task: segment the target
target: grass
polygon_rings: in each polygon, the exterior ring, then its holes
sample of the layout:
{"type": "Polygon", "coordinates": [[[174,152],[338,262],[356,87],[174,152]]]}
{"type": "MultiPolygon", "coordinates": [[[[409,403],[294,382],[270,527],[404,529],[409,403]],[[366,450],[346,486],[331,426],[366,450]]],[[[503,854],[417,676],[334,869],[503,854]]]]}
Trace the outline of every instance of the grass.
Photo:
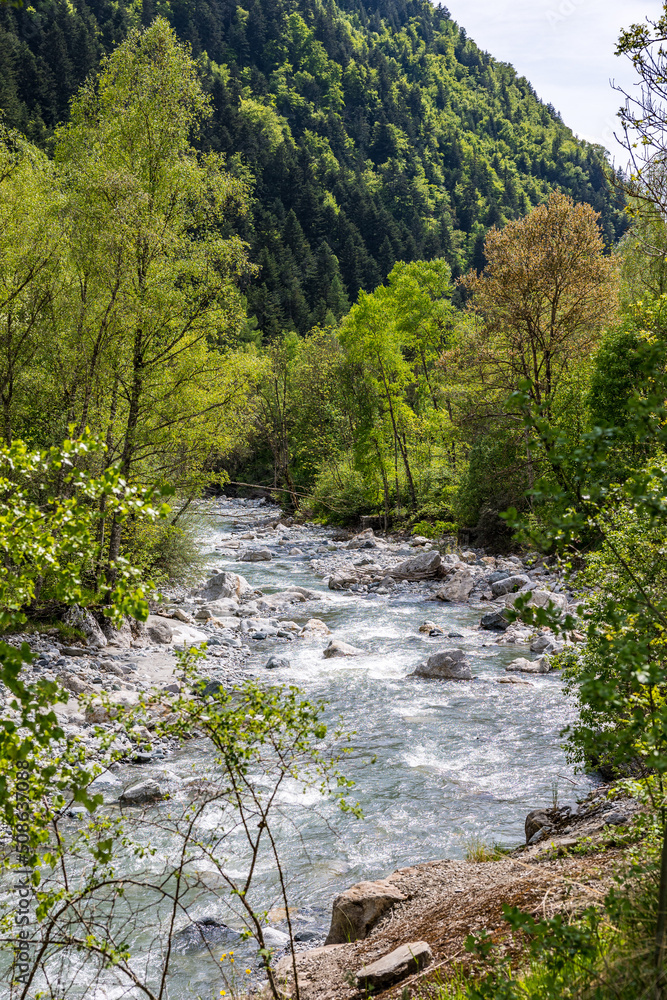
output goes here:
{"type": "Polygon", "coordinates": [[[71,644],[75,644],[85,640],[85,635],[80,629],[66,624],[56,618],[44,620],[28,620],[18,628],[14,625],[0,631],[0,635],[9,637],[13,634],[38,635],[47,635],[71,644]]]}
{"type": "Polygon", "coordinates": [[[474,834],[465,841],[465,861],[478,863],[499,861],[511,853],[511,849],[495,843],[490,845],[474,834]]]}

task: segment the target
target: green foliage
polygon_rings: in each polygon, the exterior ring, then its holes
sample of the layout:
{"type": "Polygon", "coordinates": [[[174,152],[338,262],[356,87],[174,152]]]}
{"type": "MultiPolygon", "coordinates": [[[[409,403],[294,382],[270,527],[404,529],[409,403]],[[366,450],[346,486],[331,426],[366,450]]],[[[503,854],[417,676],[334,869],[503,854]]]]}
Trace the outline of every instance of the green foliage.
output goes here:
{"type": "MultiPolygon", "coordinates": [[[[177,487],[186,497],[196,495],[213,476],[214,459],[245,434],[241,413],[262,369],[250,353],[229,347],[247,321],[238,282],[251,272],[241,239],[222,232],[230,215],[245,210],[247,187],[225,170],[221,155],[196,153],[191,141],[211,111],[193,60],[162,18],[145,31],[133,30],[73,99],[70,122],[55,131],[55,164],[6,129],[0,133],[0,386],[2,393],[2,435],[8,443],[17,435],[43,448],[66,438],[70,424],[78,437],[89,427],[106,445],[78,463],[99,475],[118,461],[123,483],[177,487]]],[[[130,528],[105,495],[95,499],[103,515],[99,544],[106,544],[106,575],[128,551],[130,528]]]]}
{"type": "Polygon", "coordinates": [[[435,523],[431,523],[427,521],[419,521],[412,527],[412,534],[428,538],[435,539],[441,538],[443,535],[448,534],[456,533],[458,526],[453,522],[435,521],[435,523]]]}
{"type": "Polygon", "coordinates": [[[116,616],[129,613],[142,618],[147,614],[137,572],[121,557],[109,567],[113,573],[113,585],[99,582],[99,570],[104,561],[102,521],[110,515],[119,524],[129,520],[153,521],[169,511],[160,499],[171,490],[148,490],[127,484],[116,465],[95,476],[81,467],[83,462],[104,454],[105,448],[88,435],[47,451],[29,450],[22,441],[0,446],[0,555],[5,569],[0,580],[0,625],[4,627],[25,619],[22,609],[38,600],[71,604],[81,601],[85,584],[94,579],[100,587],[97,598],[112,605],[116,616]]]}
{"type": "Polygon", "coordinates": [[[395,262],[444,257],[456,275],[483,264],[482,247],[487,228],[521,216],[556,187],[602,211],[605,240],[611,246],[625,228],[621,196],[610,180],[603,150],[576,139],[553,108],[540,103],[528,81],[480,50],[444,9],[423,0],[389,0],[371,6],[350,0],[266,4],[263,0],[198,4],[169,0],[153,5],[95,0],[84,7],[39,0],[19,10],[0,6],[0,103],[8,124],[44,146],[69,115],[69,100],[115,46],[158,11],[193,48],[214,111],[202,134],[199,147],[225,154],[237,176],[253,179],[255,198],[250,215],[236,224],[261,272],[248,291],[249,306],[266,335],[275,336],[288,327],[299,331],[340,318],[361,289],[371,291],[389,274],[395,262]]]}
{"type": "Polygon", "coordinates": [[[133,522],[126,533],[125,546],[132,556],[132,562],[143,579],[149,578],[156,587],[169,583],[194,583],[204,575],[206,561],[194,523],[185,518],[174,524],[167,520],[155,522],[133,522]]]}
{"type": "MultiPolygon", "coordinates": [[[[94,571],[99,555],[99,509],[95,504],[104,496],[108,510],[120,518],[157,519],[156,492],[127,486],[114,466],[95,477],[78,467],[81,459],[101,448],[93,439],[66,441],[61,451],[54,448],[47,452],[29,451],[21,440],[0,448],[0,500],[1,548],[4,572],[0,578],[0,619],[4,628],[18,627],[26,619],[21,609],[33,602],[42,590],[47,597],[69,605],[81,599],[83,576],[94,571]]],[[[33,660],[27,643],[18,648],[0,642],[0,679],[12,696],[11,710],[0,718],[0,816],[4,825],[22,838],[21,852],[25,865],[47,839],[50,816],[68,801],[81,802],[92,811],[102,798],[89,795],[88,788],[93,776],[85,766],[82,748],[63,732],[52,706],[68,698],[55,682],[40,680],[27,684],[20,676],[22,668],[33,660]],[[54,755],[53,746],[58,742],[63,755],[54,755]]],[[[115,585],[103,585],[99,596],[110,605],[106,613],[118,622],[125,612],[145,620],[149,610],[135,572],[124,560],[115,568],[115,585]]]]}

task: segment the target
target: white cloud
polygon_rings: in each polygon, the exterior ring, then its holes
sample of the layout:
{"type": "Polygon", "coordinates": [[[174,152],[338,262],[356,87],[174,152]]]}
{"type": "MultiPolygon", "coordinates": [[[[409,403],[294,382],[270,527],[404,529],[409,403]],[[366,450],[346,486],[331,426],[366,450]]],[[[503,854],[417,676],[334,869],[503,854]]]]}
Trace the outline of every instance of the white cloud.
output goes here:
{"type": "Polygon", "coordinates": [[[454,18],[480,46],[497,59],[512,63],[518,72],[528,78],[542,100],[553,105],[562,115],[565,122],[582,138],[604,145],[621,164],[625,162],[624,150],[615,143],[613,133],[618,127],[617,112],[623,97],[612,89],[611,79],[628,90],[636,83],[636,77],[628,58],[614,56],[620,30],[647,17],[658,18],[664,5],[658,0],[511,0],[444,0],[454,18]]]}

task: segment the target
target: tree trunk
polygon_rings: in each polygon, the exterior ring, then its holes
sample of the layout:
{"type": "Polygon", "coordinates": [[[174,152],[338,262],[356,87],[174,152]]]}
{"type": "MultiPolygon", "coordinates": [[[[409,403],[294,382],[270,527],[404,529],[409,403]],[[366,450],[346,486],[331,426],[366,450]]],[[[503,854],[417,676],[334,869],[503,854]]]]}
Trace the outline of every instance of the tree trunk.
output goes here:
{"type": "Polygon", "coordinates": [[[656,985],[655,994],[656,1000],[664,1000],[665,994],[665,951],[667,943],[667,820],[664,807],[662,811],[663,827],[663,836],[658,903],[658,910],[656,928],[655,956],[656,972],[656,985]]]}

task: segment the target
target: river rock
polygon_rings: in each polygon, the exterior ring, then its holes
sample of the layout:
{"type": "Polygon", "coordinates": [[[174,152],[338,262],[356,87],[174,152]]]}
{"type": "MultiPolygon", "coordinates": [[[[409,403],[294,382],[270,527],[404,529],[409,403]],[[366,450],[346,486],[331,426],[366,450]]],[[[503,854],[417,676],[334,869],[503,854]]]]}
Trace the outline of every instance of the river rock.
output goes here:
{"type": "Polygon", "coordinates": [[[444,634],[442,630],[436,625],[432,622],[427,620],[420,625],[419,630],[420,633],[424,633],[430,636],[438,636],[444,634]]]}
{"type": "Polygon", "coordinates": [[[498,580],[491,584],[491,590],[494,597],[503,596],[520,590],[529,584],[530,580],[528,576],[521,574],[509,575],[502,579],[498,580]]]}
{"type": "Polygon", "coordinates": [[[499,611],[487,612],[481,619],[479,628],[492,631],[506,631],[510,625],[509,621],[505,618],[503,612],[499,611]]]}
{"type": "Polygon", "coordinates": [[[359,573],[354,567],[345,567],[336,571],[330,576],[328,585],[330,589],[335,591],[347,589],[352,585],[359,582],[359,573]]]}
{"type": "Polygon", "coordinates": [[[505,667],[506,672],[514,672],[534,674],[541,674],[549,672],[549,663],[548,658],[544,657],[534,661],[529,660],[526,658],[518,658],[505,667]]]}
{"type": "Polygon", "coordinates": [[[506,631],[504,631],[496,641],[496,644],[501,646],[516,645],[525,645],[529,644],[533,635],[532,629],[520,622],[513,622],[506,631]]]}
{"type": "Polygon", "coordinates": [[[383,990],[407,977],[427,967],[433,961],[433,954],[429,945],[423,940],[402,945],[380,959],[362,968],[356,977],[357,988],[370,991],[383,990]]]}
{"type": "Polygon", "coordinates": [[[436,549],[428,552],[423,552],[404,561],[389,572],[393,578],[409,581],[417,581],[435,578],[441,575],[442,563],[440,554],[436,549]]]}
{"type": "Polygon", "coordinates": [[[288,934],[275,928],[267,927],[263,929],[263,936],[265,945],[270,948],[283,948],[289,944],[290,939],[288,934]]]}
{"type": "Polygon", "coordinates": [[[341,640],[332,639],[323,652],[323,658],[348,657],[363,655],[363,650],[353,646],[341,640]]]}
{"type": "Polygon", "coordinates": [[[181,622],[185,624],[194,625],[194,618],[190,614],[186,613],[182,608],[176,608],[171,611],[172,618],[181,622]]]}
{"type": "Polygon", "coordinates": [[[124,677],[125,675],[123,669],[113,660],[107,659],[100,661],[100,669],[119,677],[124,677]]]}
{"type": "Polygon", "coordinates": [[[208,637],[206,633],[196,628],[191,625],[178,623],[172,621],[171,623],[174,643],[181,645],[195,645],[207,641],[208,637]]]}
{"type": "Polygon", "coordinates": [[[159,644],[170,644],[173,640],[173,632],[170,621],[160,616],[149,615],[146,623],[147,627],[147,636],[152,643],[159,644]]]}
{"type": "Polygon", "coordinates": [[[407,896],[387,879],[374,882],[364,882],[356,884],[335,898],[333,903],[331,924],[325,945],[340,944],[366,938],[373,927],[382,916],[397,903],[406,900],[407,896]]]}
{"type": "Polygon", "coordinates": [[[237,557],[237,561],[255,562],[272,561],[273,555],[269,549],[251,549],[243,552],[237,557]]]}
{"type": "Polygon", "coordinates": [[[83,609],[76,604],[68,610],[63,620],[65,624],[78,629],[83,632],[89,645],[98,648],[102,648],[106,646],[108,641],[100,626],[90,612],[83,609]]]}
{"type": "Polygon", "coordinates": [[[474,581],[472,576],[468,570],[457,570],[449,577],[443,587],[438,590],[435,595],[438,599],[446,602],[459,603],[465,603],[468,599],[474,587],[474,581]]]}
{"type": "MultiPolygon", "coordinates": [[[[567,599],[565,595],[542,590],[533,590],[528,603],[528,607],[538,607],[547,608],[550,602],[558,610],[566,610],[568,605],[567,599]]],[[[513,606],[520,594],[508,594],[505,598],[505,602],[508,607],[513,606]]]]}
{"type": "Polygon", "coordinates": [[[525,827],[526,845],[530,842],[535,834],[546,826],[550,825],[550,819],[546,812],[542,809],[538,809],[530,812],[527,816],[525,822],[525,827]]]}
{"type": "Polygon", "coordinates": [[[172,939],[172,943],[177,950],[186,953],[205,949],[212,945],[236,941],[240,938],[240,934],[220,921],[212,917],[205,917],[189,924],[175,933],[172,939]]]}
{"type": "Polygon", "coordinates": [[[410,676],[432,679],[461,680],[472,680],[471,669],[465,657],[465,652],[459,648],[450,650],[444,650],[433,655],[424,663],[419,664],[415,670],[410,676]]]}
{"type": "Polygon", "coordinates": [[[367,549],[376,548],[377,546],[372,528],[368,528],[353,537],[348,543],[346,548],[351,550],[360,549],[367,549]]]}
{"type": "Polygon", "coordinates": [[[496,570],[484,578],[484,582],[490,586],[495,583],[499,581],[504,580],[511,575],[510,571],[506,570],[496,570]]]}
{"type": "Polygon", "coordinates": [[[238,574],[226,571],[215,575],[210,578],[200,592],[200,596],[204,597],[207,602],[217,601],[222,598],[240,598],[252,592],[253,589],[246,579],[238,574]]]}
{"type": "Polygon", "coordinates": [[[208,617],[214,617],[223,618],[235,615],[239,608],[238,599],[233,598],[220,598],[215,601],[208,602],[202,606],[201,610],[207,613],[208,617]]]}
{"type": "Polygon", "coordinates": [[[123,792],[119,798],[119,802],[123,805],[140,805],[157,801],[163,797],[161,788],[157,781],[151,778],[140,781],[127,787],[123,792]]]}
{"type": "Polygon", "coordinates": [[[286,658],[273,655],[268,659],[264,665],[265,669],[281,669],[290,667],[290,660],[286,658]]]}
{"type": "Polygon", "coordinates": [[[92,692],[94,690],[92,686],[74,674],[66,674],[59,678],[61,685],[76,696],[86,693],[92,692]]]}
{"type": "Polygon", "coordinates": [[[121,648],[130,648],[133,641],[133,636],[129,620],[125,617],[119,627],[115,626],[109,618],[103,618],[101,627],[108,643],[121,648]]]}
{"type": "Polygon", "coordinates": [[[111,710],[99,700],[95,700],[85,708],[85,719],[87,723],[102,724],[112,721],[113,710],[111,710]]]}
{"type": "Polygon", "coordinates": [[[564,644],[559,642],[554,635],[550,635],[542,634],[533,640],[530,645],[531,652],[552,654],[560,652],[564,649],[564,644]]]}
{"type": "Polygon", "coordinates": [[[309,637],[319,635],[330,635],[331,631],[324,621],[320,619],[314,618],[308,620],[298,633],[300,637],[309,637]]]}

